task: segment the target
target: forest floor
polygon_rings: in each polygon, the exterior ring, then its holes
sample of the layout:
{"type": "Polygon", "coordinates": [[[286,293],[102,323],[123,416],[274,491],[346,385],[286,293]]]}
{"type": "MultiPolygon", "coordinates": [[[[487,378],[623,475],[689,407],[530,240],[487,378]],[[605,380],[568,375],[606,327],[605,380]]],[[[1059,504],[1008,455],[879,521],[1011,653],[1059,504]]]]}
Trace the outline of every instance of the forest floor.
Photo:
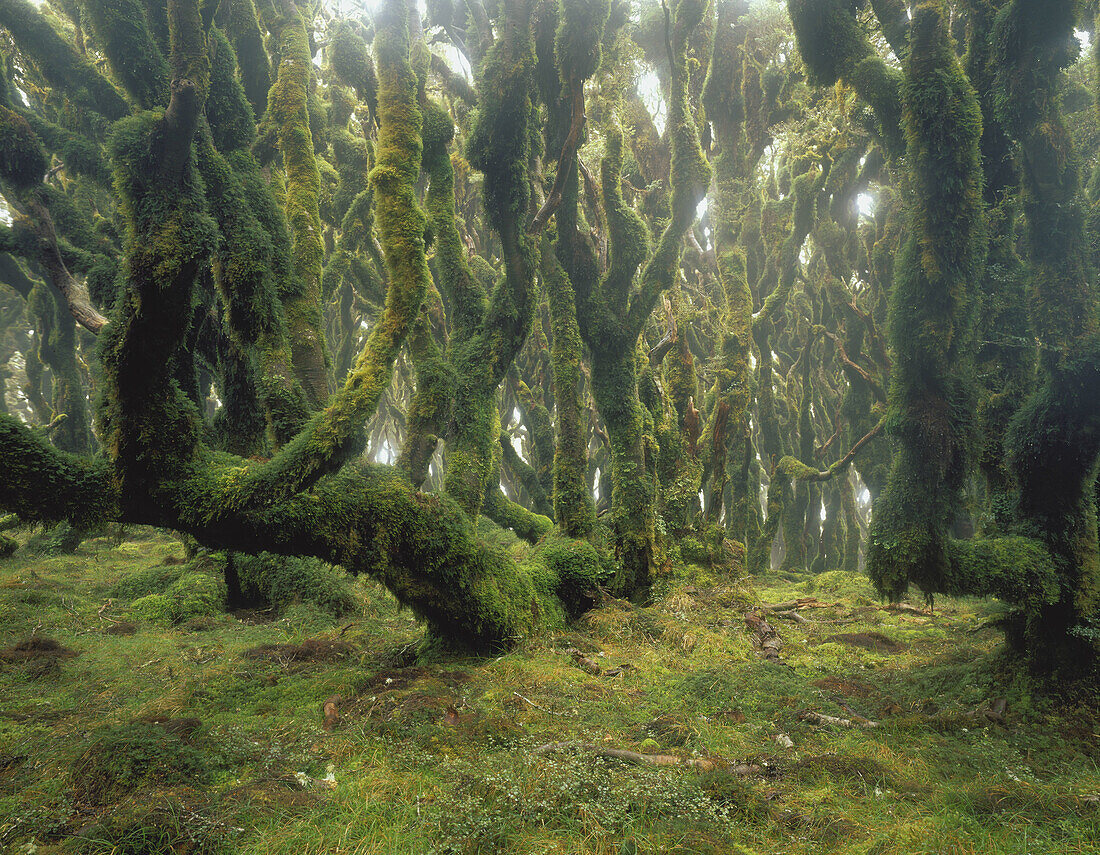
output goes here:
{"type": "Polygon", "coordinates": [[[417,652],[423,629],[379,587],[356,580],[357,612],[338,619],[307,603],[275,613],[216,614],[165,627],[137,617],[129,597],[180,576],[182,545],[166,535],[137,529],[127,541],[89,540],[74,555],[0,559],[0,852],[189,853],[478,853],[630,855],[640,853],[847,853],[853,855],[1100,853],[1100,711],[1096,694],[1073,686],[1039,689],[999,653],[998,603],[951,599],[900,611],[883,608],[864,577],[845,573],[733,580],[700,569],[665,579],[656,605],[643,609],[612,600],[564,632],[488,658],[417,652]],[[758,611],[781,638],[780,663],[763,657],[757,606],[811,598],[785,614],[758,611]]]}

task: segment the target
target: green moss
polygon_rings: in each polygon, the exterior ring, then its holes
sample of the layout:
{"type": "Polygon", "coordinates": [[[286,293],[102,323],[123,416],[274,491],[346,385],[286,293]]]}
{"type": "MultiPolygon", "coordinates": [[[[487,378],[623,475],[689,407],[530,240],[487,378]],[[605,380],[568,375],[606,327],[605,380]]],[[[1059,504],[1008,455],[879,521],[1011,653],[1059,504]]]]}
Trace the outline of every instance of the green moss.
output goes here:
{"type": "Polygon", "coordinates": [[[560,18],[555,40],[555,56],[563,77],[584,80],[594,75],[600,63],[602,34],[610,13],[611,0],[562,0],[560,18]]]}
{"type": "Polygon", "coordinates": [[[327,375],[328,357],[320,307],[324,249],[320,213],[321,177],[314,149],[313,128],[309,115],[310,81],[313,66],[304,19],[296,6],[287,3],[273,24],[279,62],[277,74],[269,96],[268,118],[277,131],[286,183],[286,219],[291,233],[294,279],[285,281],[282,296],[291,345],[295,372],[312,406],[319,407],[329,398],[327,375]]]}
{"type": "Polygon", "coordinates": [[[891,68],[878,56],[856,17],[856,6],[845,0],[793,0],[788,5],[800,53],[813,81],[820,85],[832,85],[840,79],[853,86],[861,97],[874,108],[887,152],[893,156],[900,156],[905,148],[899,120],[901,114],[899,91],[901,76],[897,70],[891,68]]]}
{"type": "Polygon", "coordinates": [[[313,558],[288,558],[265,553],[254,556],[235,554],[230,558],[237,572],[242,592],[246,598],[257,598],[281,610],[297,603],[313,603],[336,618],[356,611],[358,604],[345,573],[313,558]]]}
{"type": "Polygon", "coordinates": [[[164,55],[156,44],[147,25],[145,12],[139,0],[96,0],[85,4],[83,18],[102,46],[114,75],[138,105],[145,109],[167,105],[170,92],[170,71],[164,55]]]}
{"type": "Polygon", "coordinates": [[[221,30],[213,28],[209,37],[209,49],[211,60],[211,76],[210,93],[205,107],[215,146],[223,153],[250,147],[255,137],[255,116],[237,74],[236,56],[228,39],[221,30]]]}
{"type": "Polygon", "coordinates": [[[149,784],[172,785],[176,784],[199,785],[208,784],[213,778],[215,757],[197,745],[184,741],[159,724],[138,721],[127,724],[103,727],[90,734],[88,747],[72,766],[72,784],[79,799],[94,805],[107,804],[149,784]]]}
{"type": "Polygon", "coordinates": [[[114,121],[128,114],[129,108],[125,99],[99,71],[91,59],[80,55],[74,47],[60,36],[32,3],[22,0],[3,0],[0,4],[0,24],[11,33],[23,54],[31,59],[50,85],[65,92],[74,102],[92,110],[114,121]]]}
{"type": "Polygon", "coordinates": [[[573,287],[555,254],[545,247],[542,256],[542,280],[547,293],[551,313],[552,345],[551,359],[554,381],[554,395],[556,416],[552,495],[555,520],[565,535],[585,538],[592,530],[595,518],[594,504],[587,480],[588,447],[587,426],[581,410],[580,388],[582,345],[577,318],[576,296],[573,287]]]}
{"type": "Polygon", "coordinates": [[[161,594],[149,594],[131,603],[130,612],[137,618],[161,625],[176,625],[194,617],[211,616],[224,612],[226,605],[226,588],[224,580],[206,573],[190,572],[181,576],[161,594]]]}
{"type": "Polygon", "coordinates": [[[570,617],[576,617],[594,605],[599,587],[607,583],[613,573],[613,563],[600,554],[592,544],[584,540],[573,539],[559,534],[551,534],[543,538],[523,564],[533,573],[536,583],[541,589],[551,591],[563,602],[570,617]]]}
{"type": "Polygon", "coordinates": [[[271,85],[270,72],[270,63],[252,0],[228,0],[218,5],[218,22],[232,42],[237,58],[244,90],[255,115],[261,116],[266,112],[268,93],[271,85]]]}
{"type": "Polygon", "coordinates": [[[0,179],[9,183],[18,190],[25,190],[42,183],[47,169],[47,161],[41,143],[26,119],[6,107],[0,106],[0,179]]]}
{"type": "Polygon", "coordinates": [[[339,22],[330,39],[330,55],[333,69],[342,81],[355,89],[358,99],[368,105],[372,113],[377,112],[378,81],[372,60],[364,40],[347,22],[339,22]]]}
{"type": "Polygon", "coordinates": [[[553,529],[553,522],[549,517],[531,511],[519,504],[508,499],[499,488],[495,489],[490,488],[486,493],[481,509],[483,513],[499,526],[513,530],[517,536],[532,543],[537,542],[553,529]]]}
{"type": "Polygon", "coordinates": [[[912,176],[911,231],[898,257],[895,289],[891,296],[889,334],[896,356],[891,377],[891,408],[886,427],[899,441],[885,490],[876,504],[867,561],[870,574],[882,594],[896,598],[911,579],[927,590],[940,590],[951,571],[946,538],[965,473],[972,395],[961,363],[968,351],[972,321],[971,291],[984,248],[980,157],[981,115],[975,94],[954,56],[940,4],[928,2],[915,9],[905,87],[905,125],[912,176]]]}

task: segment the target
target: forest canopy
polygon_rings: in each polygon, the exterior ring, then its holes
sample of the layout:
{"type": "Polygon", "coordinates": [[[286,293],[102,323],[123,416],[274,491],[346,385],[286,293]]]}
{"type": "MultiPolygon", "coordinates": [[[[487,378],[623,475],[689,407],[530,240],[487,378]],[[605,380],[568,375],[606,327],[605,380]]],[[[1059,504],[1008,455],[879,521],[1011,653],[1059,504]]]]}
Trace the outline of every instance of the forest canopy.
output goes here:
{"type": "Polygon", "coordinates": [[[435,0],[297,4],[291,0],[0,0],[0,510],[0,529],[45,524],[73,543],[113,522],[175,529],[210,549],[317,558],[378,579],[441,638],[477,647],[499,646],[571,619],[606,593],[644,602],[674,563],[748,573],[866,569],[881,596],[994,595],[1012,606],[1008,641],[1042,662],[1100,651],[1100,550],[1096,512],[1100,442],[1100,121],[1096,3],[1061,0],[435,0]],[[534,546],[522,561],[492,542],[491,526],[505,527],[534,546]]]}

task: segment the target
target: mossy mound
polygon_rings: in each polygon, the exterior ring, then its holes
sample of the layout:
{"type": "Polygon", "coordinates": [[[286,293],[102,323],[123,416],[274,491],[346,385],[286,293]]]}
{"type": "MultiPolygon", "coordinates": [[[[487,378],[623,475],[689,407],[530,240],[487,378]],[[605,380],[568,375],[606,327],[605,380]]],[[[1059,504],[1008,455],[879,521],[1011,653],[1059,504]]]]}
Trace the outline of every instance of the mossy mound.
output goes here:
{"type": "Polygon", "coordinates": [[[115,855],[173,855],[184,853],[191,855],[209,855],[226,851],[225,842],[229,829],[215,818],[204,814],[204,806],[188,788],[154,793],[140,799],[130,800],[111,806],[90,825],[80,831],[80,841],[73,851],[91,853],[109,852],[115,855]]]}
{"type": "Polygon", "coordinates": [[[137,618],[161,625],[175,625],[196,617],[213,615],[224,611],[226,607],[226,586],[224,580],[206,573],[190,572],[181,575],[163,594],[150,594],[134,601],[131,605],[131,613],[137,618]]]}
{"type": "Polygon", "coordinates": [[[359,602],[352,589],[351,579],[344,571],[316,559],[306,558],[292,558],[265,553],[254,556],[234,553],[232,560],[238,576],[242,594],[246,600],[259,600],[281,611],[295,604],[312,603],[337,618],[359,609],[359,602]]]}
{"type": "Polygon", "coordinates": [[[609,581],[615,569],[596,549],[591,543],[552,533],[544,538],[536,547],[528,562],[537,583],[542,590],[554,592],[574,618],[594,605],[599,587],[609,581]]]}
{"type": "Polygon", "coordinates": [[[167,565],[149,567],[127,575],[114,584],[108,591],[110,596],[127,600],[135,600],[153,594],[163,594],[193,567],[190,565],[167,565]]]}
{"type": "Polygon", "coordinates": [[[182,785],[195,786],[210,783],[218,757],[205,748],[202,737],[192,728],[174,728],[158,722],[138,721],[130,724],[107,726],[93,733],[88,746],[72,766],[72,784],[75,796],[81,801],[95,805],[111,803],[145,785],[173,786],[182,785]]]}
{"type": "Polygon", "coordinates": [[[870,580],[865,574],[839,570],[822,573],[798,585],[798,589],[808,594],[824,595],[851,599],[855,604],[866,604],[880,600],[870,580]]]}

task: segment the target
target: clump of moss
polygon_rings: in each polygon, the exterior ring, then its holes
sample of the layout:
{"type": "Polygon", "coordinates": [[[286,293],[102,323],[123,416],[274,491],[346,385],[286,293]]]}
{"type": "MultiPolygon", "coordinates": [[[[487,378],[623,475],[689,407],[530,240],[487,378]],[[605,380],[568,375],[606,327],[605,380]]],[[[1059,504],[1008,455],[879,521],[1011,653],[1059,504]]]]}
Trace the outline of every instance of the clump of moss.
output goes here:
{"type": "Polygon", "coordinates": [[[213,615],[224,611],[226,607],[226,587],[223,580],[209,574],[198,572],[191,572],[183,575],[162,594],[150,594],[134,601],[131,605],[131,611],[134,616],[157,624],[174,625],[195,617],[213,615]]]}
{"type": "Polygon", "coordinates": [[[232,558],[245,599],[258,598],[280,610],[297,603],[312,603],[336,617],[355,611],[358,605],[346,573],[317,559],[309,558],[291,558],[265,553],[254,556],[238,554],[232,558]]]}
{"type": "Polygon", "coordinates": [[[107,804],[145,785],[199,785],[209,782],[212,777],[215,758],[189,733],[184,739],[172,729],[153,722],[135,722],[127,724],[104,727],[92,734],[88,746],[72,767],[72,782],[77,799],[95,805],[107,804]]]}
{"type": "Polygon", "coordinates": [[[194,566],[191,565],[167,565],[150,567],[125,576],[108,590],[109,596],[129,600],[135,600],[153,594],[162,594],[194,566]]]}
{"type": "Polygon", "coordinates": [[[41,183],[47,169],[46,156],[41,144],[26,119],[5,107],[0,107],[0,178],[20,189],[25,189],[41,183]]]}
{"type": "Polygon", "coordinates": [[[331,40],[331,59],[333,70],[344,83],[354,88],[359,99],[367,103],[373,113],[377,111],[378,80],[371,57],[364,41],[347,22],[341,22],[336,28],[331,40]]]}
{"type": "Polygon", "coordinates": [[[570,613],[575,616],[592,607],[598,587],[609,582],[615,567],[606,561],[591,543],[583,540],[575,540],[554,532],[543,539],[536,548],[531,560],[532,569],[537,583],[541,582],[560,599],[570,613]]]}
{"type": "Polygon", "coordinates": [[[800,584],[799,589],[808,594],[821,594],[838,597],[850,598],[853,602],[865,604],[879,599],[871,581],[865,574],[838,570],[822,573],[800,584]]]}

